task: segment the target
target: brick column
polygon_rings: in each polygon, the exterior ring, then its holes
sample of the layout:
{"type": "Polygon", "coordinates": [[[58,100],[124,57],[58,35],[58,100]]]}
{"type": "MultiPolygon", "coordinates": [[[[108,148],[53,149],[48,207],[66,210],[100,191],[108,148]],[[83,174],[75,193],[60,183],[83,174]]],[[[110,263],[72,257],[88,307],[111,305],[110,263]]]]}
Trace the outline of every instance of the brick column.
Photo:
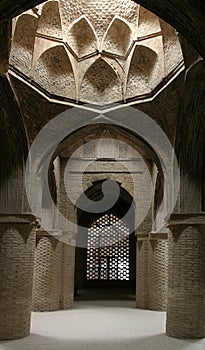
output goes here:
{"type": "Polygon", "coordinates": [[[151,233],[149,239],[149,257],[148,262],[149,260],[148,266],[149,265],[148,269],[149,283],[149,309],[157,311],[165,311],[167,306],[167,293],[168,271],[168,232],[162,233],[151,233]]]}
{"type": "Polygon", "coordinates": [[[168,288],[167,323],[167,335],[176,338],[190,338],[192,339],[205,337],[205,214],[174,214],[171,218],[169,227],[171,231],[169,235],[169,247],[168,288]]]}
{"type": "Polygon", "coordinates": [[[61,262],[61,246],[59,241],[57,232],[53,232],[56,238],[45,231],[39,230],[37,232],[36,248],[35,252],[34,267],[33,290],[32,305],[32,311],[52,311],[59,310],[60,304],[60,284],[61,262]]]}
{"type": "Polygon", "coordinates": [[[148,242],[149,234],[141,234],[137,236],[137,256],[136,277],[136,304],[137,308],[146,309],[150,308],[149,307],[149,300],[148,279],[148,258],[149,244],[148,242]]]}
{"type": "Polygon", "coordinates": [[[61,273],[60,280],[61,278],[60,289],[60,309],[68,309],[72,307],[73,306],[74,298],[74,285],[75,263],[75,246],[73,245],[69,245],[61,242],[61,248],[62,256],[61,273]]]}
{"type": "Polygon", "coordinates": [[[15,339],[28,336],[30,332],[30,320],[31,314],[32,292],[33,269],[35,246],[35,235],[34,224],[31,223],[36,219],[31,215],[1,215],[0,216],[0,339],[3,340],[15,339]]]}

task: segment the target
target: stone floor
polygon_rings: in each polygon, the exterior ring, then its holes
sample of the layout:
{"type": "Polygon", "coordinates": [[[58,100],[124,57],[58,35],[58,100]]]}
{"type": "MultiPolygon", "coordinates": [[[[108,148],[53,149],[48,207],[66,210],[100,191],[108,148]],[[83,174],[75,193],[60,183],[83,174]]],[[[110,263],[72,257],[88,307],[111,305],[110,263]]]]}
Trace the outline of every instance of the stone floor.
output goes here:
{"type": "Polygon", "coordinates": [[[165,336],[165,313],[140,310],[135,308],[135,302],[132,300],[87,300],[83,301],[76,301],[73,310],[47,313],[32,313],[32,328],[30,337],[23,339],[14,341],[0,342],[0,349],[4,350],[104,350],[184,350],[205,350],[205,340],[189,341],[173,339],[165,336]]]}

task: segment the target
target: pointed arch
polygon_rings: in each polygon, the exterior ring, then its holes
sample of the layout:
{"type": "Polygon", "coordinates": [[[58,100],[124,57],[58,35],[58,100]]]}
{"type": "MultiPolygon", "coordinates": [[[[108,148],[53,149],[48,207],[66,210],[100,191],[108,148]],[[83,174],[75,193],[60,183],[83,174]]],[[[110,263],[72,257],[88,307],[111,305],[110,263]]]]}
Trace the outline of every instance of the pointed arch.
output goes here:
{"type": "Polygon", "coordinates": [[[44,5],[42,9],[42,13],[39,21],[38,32],[40,34],[42,34],[58,38],[62,38],[62,29],[59,5],[58,1],[49,1],[44,5]]]}
{"type": "Polygon", "coordinates": [[[118,101],[122,99],[122,88],[120,80],[118,76],[112,67],[103,59],[99,58],[92,64],[86,73],[82,84],[81,89],[80,96],[82,101],[93,102],[93,103],[104,104],[113,102],[118,101]]]}
{"type": "Polygon", "coordinates": [[[157,56],[156,52],[149,48],[144,46],[137,45],[134,51],[132,58],[128,75],[127,86],[127,98],[133,97],[151,92],[152,88],[151,83],[152,77],[154,73],[157,61],[157,56]]]}
{"type": "Polygon", "coordinates": [[[161,29],[159,21],[159,18],[154,14],[141,6],[140,5],[139,18],[138,37],[141,37],[149,35],[155,33],[160,32],[161,29]]]}
{"type": "Polygon", "coordinates": [[[128,24],[124,19],[119,17],[115,17],[110,24],[104,38],[103,45],[103,50],[104,50],[113,54],[115,54],[120,55],[124,57],[127,53],[130,46],[131,46],[132,40],[132,33],[131,29],[128,24]]]}
{"type": "Polygon", "coordinates": [[[24,74],[29,76],[32,63],[33,54],[35,39],[36,29],[37,31],[38,19],[34,16],[27,14],[23,14],[25,15],[20,16],[16,24],[16,27],[12,43],[10,59],[10,64],[14,65],[18,69],[24,74]]]}
{"type": "Polygon", "coordinates": [[[68,33],[67,40],[67,42],[71,48],[76,54],[79,58],[96,52],[97,50],[97,37],[94,29],[89,21],[86,17],[87,16],[83,16],[77,20],[72,26],[68,33]]]}
{"type": "Polygon", "coordinates": [[[63,45],[58,45],[52,48],[51,48],[44,52],[38,61],[34,73],[34,81],[51,94],[61,96],[61,97],[75,99],[76,94],[75,91],[75,80],[73,71],[71,63],[66,51],[63,45]]]}

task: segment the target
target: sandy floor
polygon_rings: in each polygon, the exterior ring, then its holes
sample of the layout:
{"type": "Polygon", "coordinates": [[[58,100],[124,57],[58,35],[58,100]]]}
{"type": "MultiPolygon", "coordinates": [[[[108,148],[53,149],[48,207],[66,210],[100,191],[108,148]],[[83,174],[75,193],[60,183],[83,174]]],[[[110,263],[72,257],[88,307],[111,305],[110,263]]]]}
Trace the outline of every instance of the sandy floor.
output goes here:
{"type": "Polygon", "coordinates": [[[114,300],[106,301],[94,300],[96,301],[78,301],[72,310],[47,313],[33,313],[32,318],[32,329],[30,337],[16,341],[0,342],[0,350],[7,350],[85,350],[148,350],[200,350],[205,349],[205,339],[196,341],[186,341],[174,339],[165,336],[165,313],[140,310],[135,309],[135,302],[131,300],[124,300],[118,301],[114,300]]]}

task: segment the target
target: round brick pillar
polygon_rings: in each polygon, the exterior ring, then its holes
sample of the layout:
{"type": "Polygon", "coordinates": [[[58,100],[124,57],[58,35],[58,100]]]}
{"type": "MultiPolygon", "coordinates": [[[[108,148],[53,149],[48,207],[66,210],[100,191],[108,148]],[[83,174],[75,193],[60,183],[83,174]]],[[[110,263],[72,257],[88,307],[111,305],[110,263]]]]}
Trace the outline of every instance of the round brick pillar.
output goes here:
{"type": "Polygon", "coordinates": [[[193,339],[205,337],[205,216],[200,214],[176,214],[171,217],[170,225],[169,244],[168,291],[167,320],[167,335],[176,338],[188,338],[193,339]]]}
{"type": "Polygon", "coordinates": [[[149,260],[148,258],[149,264],[148,270],[149,282],[149,309],[157,311],[165,311],[167,306],[167,294],[168,272],[168,233],[151,233],[149,241],[149,260]]]}
{"type": "Polygon", "coordinates": [[[60,306],[60,284],[61,262],[61,249],[60,242],[53,236],[47,233],[46,231],[38,230],[37,235],[34,265],[33,287],[32,306],[32,310],[40,312],[53,311],[59,310],[60,306]]]}
{"type": "Polygon", "coordinates": [[[28,336],[30,332],[30,324],[32,297],[33,265],[34,261],[35,241],[35,234],[34,225],[30,223],[34,221],[34,217],[30,215],[8,215],[10,216],[0,215],[0,339],[5,340],[16,339],[28,336]]]}
{"type": "Polygon", "coordinates": [[[148,279],[148,256],[149,246],[148,239],[149,235],[148,234],[144,234],[144,235],[141,234],[137,236],[137,252],[136,273],[136,304],[137,308],[144,309],[148,309],[149,307],[149,300],[148,279]]]}
{"type": "Polygon", "coordinates": [[[73,245],[66,244],[61,242],[62,262],[61,266],[60,285],[60,309],[68,309],[72,307],[74,302],[74,286],[75,264],[75,246],[73,245]]]}

